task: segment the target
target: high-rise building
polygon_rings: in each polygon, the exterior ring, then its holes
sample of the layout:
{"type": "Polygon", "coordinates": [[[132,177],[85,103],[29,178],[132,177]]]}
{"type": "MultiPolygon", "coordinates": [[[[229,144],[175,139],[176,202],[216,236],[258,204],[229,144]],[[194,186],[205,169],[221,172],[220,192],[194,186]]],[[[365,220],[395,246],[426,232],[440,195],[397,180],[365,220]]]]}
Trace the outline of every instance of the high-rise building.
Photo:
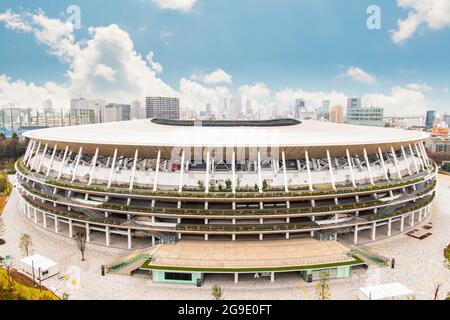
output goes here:
{"type": "Polygon", "coordinates": [[[442,121],[446,123],[449,128],[450,128],[450,115],[449,115],[445,113],[443,116],[442,121]]]}
{"type": "Polygon", "coordinates": [[[367,108],[353,108],[347,109],[346,123],[351,124],[359,125],[376,126],[385,126],[384,115],[384,109],[379,107],[369,107],[367,108]]]}
{"type": "Polygon", "coordinates": [[[322,120],[320,119],[329,120],[330,105],[330,101],[328,100],[324,100],[323,102],[322,100],[322,105],[317,110],[317,119],[322,120]]]}
{"type": "Polygon", "coordinates": [[[146,118],[157,118],[172,119],[176,120],[180,119],[180,102],[179,98],[169,97],[146,97],[146,118]]]}
{"type": "Polygon", "coordinates": [[[342,106],[341,105],[337,105],[332,107],[329,113],[329,120],[330,122],[339,123],[343,123],[344,121],[344,111],[342,106]]]}
{"type": "Polygon", "coordinates": [[[44,111],[53,110],[53,101],[50,99],[48,99],[43,102],[43,107],[44,111]]]}
{"type": "Polygon", "coordinates": [[[306,111],[306,104],[304,100],[302,99],[296,99],[295,102],[294,113],[294,117],[297,119],[301,119],[301,116],[302,112],[306,111]]]}
{"type": "Polygon", "coordinates": [[[144,109],[140,100],[136,100],[131,103],[131,119],[137,120],[138,119],[145,119],[146,117],[146,112],[145,107],[144,109]]]}
{"type": "Polygon", "coordinates": [[[233,107],[237,118],[239,118],[242,114],[242,96],[238,95],[236,95],[231,99],[231,103],[230,103],[233,107]]]}
{"type": "Polygon", "coordinates": [[[252,115],[253,113],[252,107],[252,103],[251,99],[247,99],[246,102],[246,112],[245,110],[246,115],[252,115]]]}
{"type": "Polygon", "coordinates": [[[72,99],[70,103],[71,119],[71,123],[74,125],[82,125],[87,124],[102,123],[104,115],[105,103],[103,100],[88,100],[81,97],[76,99],[72,99]]]}
{"type": "Polygon", "coordinates": [[[425,124],[427,128],[432,128],[436,121],[436,111],[432,110],[428,111],[427,110],[426,120],[425,124]]]}
{"type": "Polygon", "coordinates": [[[352,109],[360,109],[362,106],[361,99],[359,98],[348,98],[347,103],[347,110],[352,109]]]}
{"type": "Polygon", "coordinates": [[[211,103],[207,103],[205,109],[205,115],[209,117],[212,116],[213,112],[212,113],[212,108],[211,103]]]}
{"type": "Polygon", "coordinates": [[[111,103],[105,106],[104,117],[103,122],[104,122],[126,121],[131,120],[131,105],[111,103]]]}

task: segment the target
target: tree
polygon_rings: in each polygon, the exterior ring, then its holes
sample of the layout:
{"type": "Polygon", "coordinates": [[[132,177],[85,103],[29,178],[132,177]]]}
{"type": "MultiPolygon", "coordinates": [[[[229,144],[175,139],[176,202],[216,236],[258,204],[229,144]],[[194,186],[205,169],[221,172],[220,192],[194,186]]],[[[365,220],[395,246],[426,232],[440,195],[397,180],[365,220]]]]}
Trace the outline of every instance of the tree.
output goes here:
{"type": "Polygon", "coordinates": [[[228,190],[228,191],[232,189],[232,181],[229,179],[228,178],[225,182],[226,190],[228,190]]]}
{"type": "Polygon", "coordinates": [[[267,191],[268,187],[268,183],[267,180],[263,180],[263,186],[262,187],[264,191],[267,191]]]}
{"type": "Polygon", "coordinates": [[[439,300],[439,292],[442,285],[443,284],[439,284],[435,287],[434,298],[433,300],[439,300]]]}
{"type": "Polygon", "coordinates": [[[22,234],[19,240],[19,248],[21,251],[23,256],[27,257],[31,255],[32,251],[32,247],[33,245],[31,237],[27,234],[22,234]]]}
{"type": "Polygon", "coordinates": [[[223,296],[223,292],[221,286],[217,284],[214,284],[212,287],[212,291],[211,293],[214,301],[215,300],[224,300],[223,296]]]}
{"type": "Polygon", "coordinates": [[[6,242],[1,238],[6,232],[6,230],[3,220],[0,219],[0,245],[2,245],[6,242]]]}
{"type": "Polygon", "coordinates": [[[15,281],[12,275],[13,267],[13,263],[12,259],[5,259],[4,261],[4,265],[3,267],[5,271],[2,275],[5,281],[6,285],[6,290],[10,292],[12,292],[14,288],[15,281]]]}
{"type": "Polygon", "coordinates": [[[319,300],[330,300],[331,298],[331,294],[329,291],[329,271],[322,270],[319,275],[320,279],[316,286],[316,292],[319,300]]]}
{"type": "Polygon", "coordinates": [[[81,254],[81,261],[85,261],[86,240],[86,234],[84,230],[82,230],[80,231],[75,233],[73,239],[75,243],[81,254]]]}

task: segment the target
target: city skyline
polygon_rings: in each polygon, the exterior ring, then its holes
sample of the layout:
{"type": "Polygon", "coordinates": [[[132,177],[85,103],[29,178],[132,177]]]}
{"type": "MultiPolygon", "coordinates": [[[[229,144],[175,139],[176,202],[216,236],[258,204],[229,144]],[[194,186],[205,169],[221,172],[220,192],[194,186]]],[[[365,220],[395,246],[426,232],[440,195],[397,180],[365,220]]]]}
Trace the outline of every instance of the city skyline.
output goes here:
{"type": "Polygon", "coordinates": [[[300,97],[309,105],[320,106],[323,100],[330,100],[331,105],[346,105],[346,98],[356,96],[362,97],[364,106],[383,107],[386,115],[421,115],[431,109],[443,113],[447,108],[449,76],[445,74],[449,46],[439,40],[449,34],[448,21],[434,13],[435,10],[449,10],[429,0],[427,5],[435,6],[420,23],[420,27],[407,31],[399,21],[408,22],[408,13],[420,15],[420,9],[407,2],[390,3],[374,3],[381,9],[381,30],[368,30],[367,25],[369,1],[344,6],[328,1],[314,4],[289,0],[280,4],[261,0],[256,7],[252,1],[242,1],[238,7],[225,7],[222,1],[175,1],[149,1],[116,2],[114,6],[105,7],[98,3],[79,2],[80,16],[80,27],[65,23],[73,11],[66,12],[71,3],[61,0],[56,7],[43,0],[38,8],[15,1],[4,1],[0,6],[0,37],[8,44],[0,55],[0,105],[39,106],[50,97],[56,106],[68,106],[69,100],[80,95],[90,99],[103,99],[120,103],[129,103],[136,99],[143,101],[146,96],[175,96],[180,98],[181,107],[203,110],[208,102],[215,109],[222,104],[225,97],[232,97],[237,93],[252,99],[252,109],[286,110],[300,97]],[[274,24],[269,27],[263,24],[273,15],[274,24]],[[219,14],[223,16],[222,24],[213,19],[219,14]],[[106,12],[102,17],[98,16],[100,8],[106,12]],[[18,62],[13,64],[7,63],[13,58],[18,62]]]}

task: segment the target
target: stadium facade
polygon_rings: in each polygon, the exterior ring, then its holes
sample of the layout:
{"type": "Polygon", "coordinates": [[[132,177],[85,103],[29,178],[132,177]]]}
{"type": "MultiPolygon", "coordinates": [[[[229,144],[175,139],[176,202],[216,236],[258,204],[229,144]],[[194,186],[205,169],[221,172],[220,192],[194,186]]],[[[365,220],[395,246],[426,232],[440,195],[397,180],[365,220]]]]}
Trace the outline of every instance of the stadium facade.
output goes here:
{"type": "MultiPolygon", "coordinates": [[[[181,264],[182,255],[188,251],[204,250],[206,256],[205,242],[228,246],[248,246],[248,242],[274,244],[299,244],[292,252],[298,251],[304,241],[319,243],[342,241],[356,244],[372,241],[403,232],[422,222],[430,215],[432,204],[436,196],[437,168],[427,155],[423,144],[428,135],[423,132],[287,119],[263,121],[206,121],[202,122],[155,119],[36,130],[24,134],[30,141],[25,155],[17,164],[17,184],[22,212],[33,222],[50,231],[70,237],[81,228],[85,231],[88,242],[132,250],[162,244],[190,244],[170,259],[171,251],[162,256],[158,269],[147,262],[147,269],[154,271],[154,280],[163,277],[166,282],[194,283],[202,274],[202,257],[181,264]],[[191,266],[187,274],[172,272],[187,265],[191,266]]],[[[242,270],[271,271],[272,263],[242,264],[242,270]]],[[[301,266],[300,260],[286,263],[286,259],[307,259],[285,253],[277,258],[285,261],[283,267],[301,266]]],[[[237,265],[214,266],[214,271],[238,270],[237,265]]],[[[350,262],[337,259],[335,250],[333,259],[323,264],[334,263],[346,267],[350,262]]],[[[348,276],[348,269],[338,269],[335,277],[348,276]]],[[[243,253],[263,251],[254,246],[243,253]]],[[[308,258],[311,263],[319,254],[309,253],[308,258]]],[[[307,275],[311,270],[297,268],[307,275]]],[[[254,257],[261,263],[265,257],[254,257]]],[[[153,265],[158,265],[155,254],[153,265]]]]}

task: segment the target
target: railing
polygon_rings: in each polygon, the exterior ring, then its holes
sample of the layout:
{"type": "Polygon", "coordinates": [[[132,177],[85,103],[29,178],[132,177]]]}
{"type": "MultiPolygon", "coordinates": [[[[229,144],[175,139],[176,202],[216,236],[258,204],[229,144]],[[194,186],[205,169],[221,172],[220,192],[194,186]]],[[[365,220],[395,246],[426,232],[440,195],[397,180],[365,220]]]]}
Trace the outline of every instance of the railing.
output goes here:
{"type": "Polygon", "coordinates": [[[352,255],[359,257],[365,261],[364,257],[365,258],[373,262],[378,265],[384,266],[388,266],[390,262],[390,259],[379,254],[374,253],[367,250],[363,250],[362,248],[355,247],[353,246],[351,250],[352,255]]]}

